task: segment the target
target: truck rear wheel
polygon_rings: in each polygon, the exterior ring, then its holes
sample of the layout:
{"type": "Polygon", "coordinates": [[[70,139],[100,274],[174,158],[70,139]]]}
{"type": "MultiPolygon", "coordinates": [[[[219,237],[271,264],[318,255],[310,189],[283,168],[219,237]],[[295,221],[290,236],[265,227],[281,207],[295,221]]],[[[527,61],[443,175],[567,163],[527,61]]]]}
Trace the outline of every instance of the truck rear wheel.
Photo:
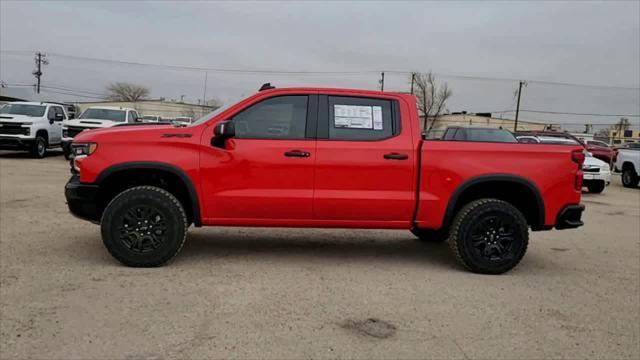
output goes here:
{"type": "Polygon", "coordinates": [[[447,240],[447,235],[445,232],[436,230],[428,229],[424,229],[414,228],[410,231],[421,241],[431,243],[439,243],[443,242],[447,240]]]}
{"type": "Polygon", "coordinates": [[[457,214],[452,224],[449,240],[450,247],[460,263],[473,272],[487,274],[499,274],[509,271],[519,263],[527,250],[528,242],[528,226],[525,218],[519,210],[507,202],[495,199],[481,199],[472,202],[463,207],[457,214]]]}
{"type": "Polygon", "coordinates": [[[181,204],[175,196],[163,189],[151,186],[139,186],[126,190],[115,196],[103,213],[101,223],[101,231],[104,244],[113,257],[125,265],[136,267],[153,267],[162,265],[174,257],[181,249],[186,239],[188,225],[186,214],[181,204]]]}
{"type": "Polygon", "coordinates": [[[589,192],[592,193],[601,193],[605,190],[606,185],[605,181],[589,181],[586,185],[589,192]]]}
{"type": "Polygon", "coordinates": [[[624,187],[632,188],[637,186],[639,181],[638,175],[636,174],[635,170],[631,167],[627,167],[623,169],[621,177],[622,183],[624,187]]]}

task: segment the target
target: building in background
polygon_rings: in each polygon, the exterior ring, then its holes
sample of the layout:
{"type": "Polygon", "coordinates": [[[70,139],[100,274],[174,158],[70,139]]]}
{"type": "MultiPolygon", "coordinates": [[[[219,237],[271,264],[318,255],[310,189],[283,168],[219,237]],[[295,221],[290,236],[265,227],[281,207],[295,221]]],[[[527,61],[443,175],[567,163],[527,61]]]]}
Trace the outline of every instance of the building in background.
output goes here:
{"type": "MultiPolygon", "coordinates": [[[[427,138],[436,139],[441,138],[448,126],[467,126],[480,127],[499,128],[514,131],[515,121],[511,119],[494,118],[491,113],[471,113],[462,112],[442,115],[433,120],[429,119],[427,126],[427,138]]],[[[559,128],[549,124],[542,123],[523,120],[518,120],[518,130],[536,130],[540,131],[545,130],[559,130],[559,128]]],[[[424,117],[421,115],[421,127],[423,132],[425,131],[424,126],[424,117]]]]}
{"type": "Polygon", "coordinates": [[[614,145],[619,144],[640,143],[640,131],[632,129],[609,129],[609,143],[614,145]]]}
{"type": "Polygon", "coordinates": [[[163,119],[189,118],[194,119],[199,117],[216,109],[218,106],[207,106],[198,104],[194,104],[175,101],[167,101],[163,98],[158,99],[152,99],[133,102],[109,101],[104,101],[82,102],[76,104],[81,112],[90,107],[95,106],[109,106],[127,108],[132,108],[138,111],[140,116],[151,115],[159,116],[163,119]]]}

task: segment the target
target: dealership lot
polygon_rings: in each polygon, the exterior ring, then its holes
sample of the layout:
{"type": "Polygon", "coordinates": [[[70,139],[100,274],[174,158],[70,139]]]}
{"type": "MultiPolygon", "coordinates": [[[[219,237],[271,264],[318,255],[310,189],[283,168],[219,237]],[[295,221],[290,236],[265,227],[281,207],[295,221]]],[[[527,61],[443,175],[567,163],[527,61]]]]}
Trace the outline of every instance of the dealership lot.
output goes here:
{"type": "Polygon", "coordinates": [[[29,159],[27,154],[0,152],[0,358],[13,358],[407,358],[640,358],[640,189],[623,189],[618,176],[602,195],[583,195],[585,226],[577,230],[533,233],[529,251],[518,268],[502,276],[481,276],[459,268],[446,246],[416,242],[409,232],[393,231],[262,229],[226,228],[192,229],[183,251],[170,265],[152,270],[121,267],[102,247],[99,227],[71,217],[64,202],[63,186],[69,176],[69,166],[59,154],[39,160],[29,159]]]}

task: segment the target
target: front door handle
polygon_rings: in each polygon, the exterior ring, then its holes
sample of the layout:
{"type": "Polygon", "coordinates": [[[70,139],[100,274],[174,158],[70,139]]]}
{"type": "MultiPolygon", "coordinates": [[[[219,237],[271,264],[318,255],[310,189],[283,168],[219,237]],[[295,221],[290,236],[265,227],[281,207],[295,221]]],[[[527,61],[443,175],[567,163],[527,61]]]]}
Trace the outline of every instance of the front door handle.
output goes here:
{"type": "Polygon", "coordinates": [[[285,156],[290,157],[310,157],[311,154],[308,152],[301,151],[297,150],[291,150],[293,151],[288,151],[284,153],[285,156]]]}
{"type": "Polygon", "coordinates": [[[394,153],[387,153],[389,154],[385,154],[384,157],[385,159],[398,160],[405,160],[409,158],[410,157],[406,154],[394,153]]]}

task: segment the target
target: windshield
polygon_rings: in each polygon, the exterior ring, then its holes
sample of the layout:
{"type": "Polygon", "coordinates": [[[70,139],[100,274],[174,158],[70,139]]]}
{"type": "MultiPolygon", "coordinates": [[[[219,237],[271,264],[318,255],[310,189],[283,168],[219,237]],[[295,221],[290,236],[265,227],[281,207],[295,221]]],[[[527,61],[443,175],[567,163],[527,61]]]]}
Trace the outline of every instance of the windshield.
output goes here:
{"type": "Polygon", "coordinates": [[[503,142],[516,143],[517,141],[513,134],[505,130],[497,129],[470,129],[468,132],[468,141],[489,142],[503,142]]]}
{"type": "Polygon", "coordinates": [[[0,114],[25,115],[31,117],[40,117],[44,115],[45,110],[45,106],[36,105],[18,104],[7,104],[0,108],[0,114]]]}
{"type": "Polygon", "coordinates": [[[191,123],[190,126],[193,126],[198,125],[216,116],[231,107],[232,104],[228,104],[218,108],[211,112],[204,115],[191,123]]]}
{"type": "Polygon", "coordinates": [[[93,108],[89,108],[82,113],[79,118],[82,119],[93,119],[108,120],[116,122],[126,122],[126,111],[122,110],[101,109],[93,108]]]}

